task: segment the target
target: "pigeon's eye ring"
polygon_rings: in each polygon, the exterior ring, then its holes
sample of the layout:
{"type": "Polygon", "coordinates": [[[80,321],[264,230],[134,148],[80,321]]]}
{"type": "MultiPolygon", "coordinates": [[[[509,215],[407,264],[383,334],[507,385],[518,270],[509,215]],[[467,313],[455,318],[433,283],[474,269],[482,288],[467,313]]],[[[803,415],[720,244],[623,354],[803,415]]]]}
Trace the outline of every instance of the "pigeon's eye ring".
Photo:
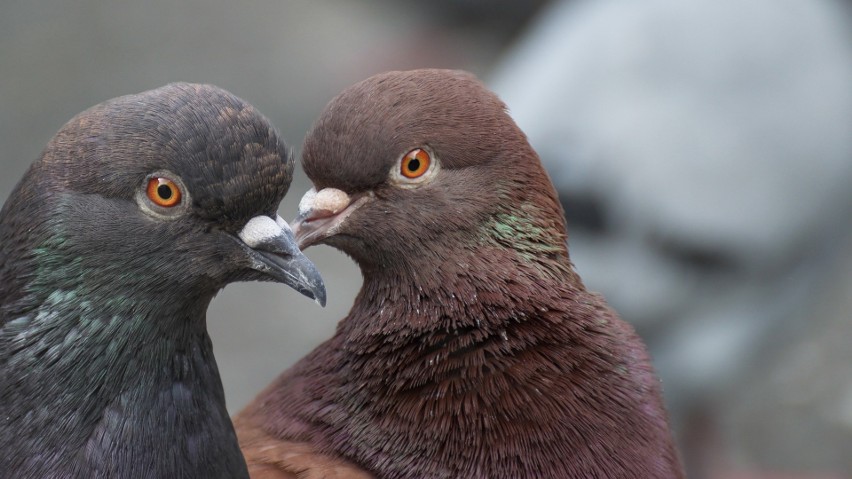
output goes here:
{"type": "Polygon", "coordinates": [[[410,151],[404,155],[400,163],[400,172],[403,177],[410,179],[415,179],[421,177],[428,171],[431,164],[431,155],[424,149],[418,148],[410,151]]]}
{"type": "Polygon", "coordinates": [[[170,208],[180,204],[182,196],[181,188],[175,182],[168,178],[155,176],[150,178],[147,185],[146,192],[148,199],[158,206],[166,208],[170,208]]]}
{"type": "Polygon", "coordinates": [[[398,157],[391,168],[388,175],[388,183],[396,188],[411,189],[419,188],[429,184],[439,173],[441,169],[441,165],[440,158],[426,145],[411,149],[406,153],[398,157]]]}
{"type": "Polygon", "coordinates": [[[161,220],[169,220],[181,217],[190,209],[192,202],[191,195],[185,184],[178,175],[166,170],[159,170],[151,173],[145,177],[136,190],[135,199],[138,206],[145,213],[161,220]]]}

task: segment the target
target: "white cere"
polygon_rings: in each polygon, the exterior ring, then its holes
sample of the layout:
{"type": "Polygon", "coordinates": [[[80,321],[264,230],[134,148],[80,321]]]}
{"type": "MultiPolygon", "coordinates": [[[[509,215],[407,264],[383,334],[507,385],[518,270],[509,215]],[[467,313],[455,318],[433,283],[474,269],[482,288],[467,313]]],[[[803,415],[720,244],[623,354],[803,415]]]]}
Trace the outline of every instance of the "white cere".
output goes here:
{"type": "Polygon", "coordinates": [[[250,247],[255,248],[268,241],[283,234],[283,228],[277,221],[267,216],[256,216],[247,222],[238,235],[240,239],[250,247]]]}
{"type": "MultiPolygon", "coordinates": [[[[305,205],[309,209],[306,211],[319,211],[334,215],[345,209],[351,202],[350,197],[344,192],[338,189],[332,188],[325,188],[315,193],[311,199],[310,203],[305,205]]],[[[300,214],[302,211],[302,204],[300,201],[300,214]]]]}

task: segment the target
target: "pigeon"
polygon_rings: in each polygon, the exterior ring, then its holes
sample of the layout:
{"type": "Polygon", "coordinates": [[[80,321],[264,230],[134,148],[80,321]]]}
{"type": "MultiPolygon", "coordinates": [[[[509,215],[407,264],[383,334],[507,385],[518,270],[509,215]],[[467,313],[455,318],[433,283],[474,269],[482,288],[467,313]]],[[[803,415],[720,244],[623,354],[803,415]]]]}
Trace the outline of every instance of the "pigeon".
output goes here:
{"type": "Polygon", "coordinates": [[[659,384],[641,339],[597,294],[587,291],[570,262],[563,211],[554,189],[537,156],[496,95],[469,73],[446,70],[418,70],[380,74],[348,88],[329,103],[305,139],[302,166],[315,187],[303,196],[293,228],[302,249],[321,243],[341,249],[359,265],[364,282],[348,315],[341,320],[334,335],[277,378],[235,417],[235,427],[253,479],[345,477],[406,478],[682,478],[683,474],[671,434],[659,384]]]}
{"type": "Polygon", "coordinates": [[[245,478],[249,476],[226,408],[223,389],[206,326],[206,311],[214,295],[229,282],[254,280],[281,282],[324,304],[325,287],[314,265],[299,251],[289,225],[277,216],[277,207],[289,188],[294,160],[275,129],[257,110],[234,95],[213,86],[179,83],[142,93],[113,99],[88,109],[65,124],[16,187],[0,212],[0,469],[3,478],[245,478]]]}

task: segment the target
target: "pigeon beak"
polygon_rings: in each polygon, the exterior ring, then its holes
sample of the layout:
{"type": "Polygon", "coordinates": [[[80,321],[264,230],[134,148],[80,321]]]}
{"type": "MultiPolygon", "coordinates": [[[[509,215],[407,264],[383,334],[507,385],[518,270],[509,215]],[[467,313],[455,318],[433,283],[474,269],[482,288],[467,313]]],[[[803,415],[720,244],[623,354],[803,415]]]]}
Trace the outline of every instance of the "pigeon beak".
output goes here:
{"type": "Polygon", "coordinates": [[[257,216],[248,221],[238,235],[239,239],[248,247],[253,261],[253,269],[265,273],[275,280],[285,284],[314,300],[322,306],[326,305],[326,292],[323,280],[315,266],[299,249],[289,225],[280,217],[273,219],[268,216],[257,216]]]}
{"type": "Polygon", "coordinates": [[[358,208],[372,198],[372,194],[363,195],[353,198],[340,190],[332,188],[325,188],[319,191],[312,187],[302,198],[299,205],[299,213],[293,223],[294,234],[300,248],[304,249],[338,233],[345,219],[358,208]]]}

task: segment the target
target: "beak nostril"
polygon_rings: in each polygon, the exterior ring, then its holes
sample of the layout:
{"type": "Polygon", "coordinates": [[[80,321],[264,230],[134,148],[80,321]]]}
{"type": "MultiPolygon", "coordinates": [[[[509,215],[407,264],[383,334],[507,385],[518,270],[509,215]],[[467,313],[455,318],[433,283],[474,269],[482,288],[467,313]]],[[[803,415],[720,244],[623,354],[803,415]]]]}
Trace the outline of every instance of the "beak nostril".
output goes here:
{"type": "Polygon", "coordinates": [[[256,248],[267,242],[284,234],[282,226],[275,219],[262,215],[255,217],[248,221],[241,231],[238,233],[238,237],[251,248],[256,248]]]}
{"type": "Polygon", "coordinates": [[[292,227],[294,236],[300,248],[304,249],[329,237],[338,234],[349,216],[360,207],[373,199],[374,195],[370,192],[351,198],[345,193],[339,190],[326,188],[318,192],[312,190],[305,194],[300,204],[299,213],[293,222],[292,227]]]}
{"type": "Polygon", "coordinates": [[[348,207],[351,201],[350,197],[343,191],[333,188],[325,188],[319,191],[312,189],[305,194],[300,202],[299,209],[300,216],[304,222],[331,217],[339,213],[348,207]]]}

